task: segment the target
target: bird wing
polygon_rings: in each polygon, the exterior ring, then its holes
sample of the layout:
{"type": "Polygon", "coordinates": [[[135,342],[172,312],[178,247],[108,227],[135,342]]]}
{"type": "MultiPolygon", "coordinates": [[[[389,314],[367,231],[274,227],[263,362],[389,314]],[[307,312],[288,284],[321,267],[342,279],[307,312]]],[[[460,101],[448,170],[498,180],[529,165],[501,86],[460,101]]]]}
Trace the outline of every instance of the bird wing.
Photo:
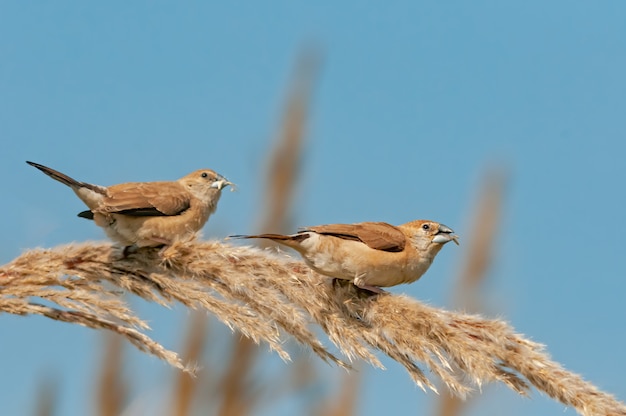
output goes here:
{"type": "Polygon", "coordinates": [[[377,250],[393,252],[399,252],[403,250],[406,244],[406,238],[403,232],[399,228],[384,222],[364,222],[353,224],[333,224],[308,227],[302,231],[312,231],[324,235],[330,235],[344,239],[360,241],[372,248],[377,250]]]}
{"type": "Polygon", "coordinates": [[[109,187],[107,197],[105,197],[97,211],[101,212],[122,214],[133,216],[167,216],[178,215],[190,207],[191,196],[186,189],[176,182],[149,182],[145,183],[128,183],[116,185],[109,187]]]}

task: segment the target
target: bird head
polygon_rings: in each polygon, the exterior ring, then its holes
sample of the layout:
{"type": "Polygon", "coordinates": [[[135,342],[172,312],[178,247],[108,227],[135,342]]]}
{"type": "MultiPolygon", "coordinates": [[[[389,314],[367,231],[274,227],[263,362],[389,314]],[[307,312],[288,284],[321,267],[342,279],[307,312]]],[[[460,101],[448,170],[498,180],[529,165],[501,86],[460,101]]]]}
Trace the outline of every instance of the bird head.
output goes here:
{"type": "Polygon", "coordinates": [[[409,237],[415,247],[422,249],[435,248],[439,249],[445,244],[451,241],[458,245],[458,237],[451,228],[437,222],[428,220],[418,220],[402,225],[408,231],[409,237]]]}
{"type": "Polygon", "coordinates": [[[221,193],[221,190],[227,186],[234,187],[234,184],[221,175],[209,169],[201,169],[203,170],[198,170],[180,179],[179,182],[198,198],[202,200],[206,200],[211,201],[216,195],[221,193]]]}

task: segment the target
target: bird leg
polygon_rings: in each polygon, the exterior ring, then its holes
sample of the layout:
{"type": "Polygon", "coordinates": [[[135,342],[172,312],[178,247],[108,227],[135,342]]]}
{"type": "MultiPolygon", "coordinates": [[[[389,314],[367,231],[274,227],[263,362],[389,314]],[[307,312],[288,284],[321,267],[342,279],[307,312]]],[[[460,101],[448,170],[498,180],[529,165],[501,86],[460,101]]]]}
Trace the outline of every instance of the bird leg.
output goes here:
{"type": "Polygon", "coordinates": [[[377,286],[374,286],[366,284],[363,280],[364,275],[360,275],[355,278],[353,282],[356,287],[372,292],[375,294],[379,294],[386,293],[388,292],[384,290],[377,286]]]}

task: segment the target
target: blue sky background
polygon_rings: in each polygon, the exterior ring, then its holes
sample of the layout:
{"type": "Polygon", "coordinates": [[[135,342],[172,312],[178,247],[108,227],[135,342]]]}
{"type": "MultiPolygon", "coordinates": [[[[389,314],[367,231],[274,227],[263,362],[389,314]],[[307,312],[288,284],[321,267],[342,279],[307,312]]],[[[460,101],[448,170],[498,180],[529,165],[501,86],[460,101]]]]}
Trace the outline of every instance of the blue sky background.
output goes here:
{"type": "MultiPolygon", "coordinates": [[[[626,339],[624,237],[626,233],[626,2],[601,1],[458,2],[395,1],[378,4],[359,2],[204,2],[0,2],[0,186],[4,194],[0,259],[4,264],[28,248],[105,238],[97,227],[74,216],[84,208],[71,192],[23,163],[31,160],[51,166],[79,179],[104,185],[130,181],[174,179],[201,167],[211,167],[240,185],[238,193],[225,193],[203,234],[211,239],[254,230],[258,217],[259,183],[272,137],[278,128],[294,60],[303,44],[314,42],[324,50],[324,62],[311,107],[304,170],[295,210],[298,225],[379,220],[398,224],[421,217],[442,221],[466,238],[478,185],[488,165],[505,165],[510,177],[496,252],[487,287],[490,314],[505,318],[520,332],[546,345],[554,360],[626,401],[624,346],[626,339]]],[[[55,377],[61,397],[59,415],[81,415],[90,409],[102,337],[90,330],[41,318],[0,316],[0,398],[4,414],[31,412],[36,387],[44,376],[55,377]]],[[[430,414],[436,396],[420,392],[400,366],[386,359],[387,371],[366,370],[358,414],[376,416],[391,408],[398,414],[430,414]]],[[[391,289],[446,308],[466,247],[446,246],[427,275],[416,284],[391,289]]],[[[520,398],[496,385],[471,404],[470,415],[498,415],[563,414],[563,407],[534,390],[531,399],[520,398]]],[[[162,394],[173,371],[151,357],[129,350],[127,372],[139,401],[162,394]]],[[[171,349],[179,349],[187,312],[180,307],[165,311],[137,302],[140,312],[155,329],[149,334],[171,349]]],[[[283,365],[268,352],[269,367],[283,365]]]]}

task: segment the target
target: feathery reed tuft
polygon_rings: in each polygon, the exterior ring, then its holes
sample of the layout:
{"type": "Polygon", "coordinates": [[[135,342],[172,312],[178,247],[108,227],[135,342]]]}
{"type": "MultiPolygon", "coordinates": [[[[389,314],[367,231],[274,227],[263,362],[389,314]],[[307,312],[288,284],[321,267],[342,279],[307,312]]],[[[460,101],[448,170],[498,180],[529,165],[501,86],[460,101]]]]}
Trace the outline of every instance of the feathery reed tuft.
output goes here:
{"type": "Polygon", "coordinates": [[[123,259],[120,250],[104,242],[65,246],[49,250],[31,250],[0,269],[0,311],[18,314],[39,314],[55,319],[120,333],[140,349],[163,359],[178,368],[193,371],[183,365],[176,354],[167,350],[141,332],[147,325],[132,313],[120,297],[120,289],[166,306],[177,301],[190,308],[208,310],[227,325],[257,342],[263,341],[286,361],[290,358],[282,343],[291,337],[325,360],[347,368],[349,366],[330,352],[313,333],[312,325],[317,324],[327,333],[330,339],[349,360],[360,358],[375,366],[382,367],[374,352],[380,351],[402,364],[420,388],[436,388],[417,363],[423,363],[454,392],[463,398],[474,386],[499,380],[520,394],[526,394],[530,384],[584,415],[626,415],[626,406],[551,360],[541,345],[530,341],[515,333],[506,322],[432,308],[408,297],[388,294],[373,296],[358,290],[348,282],[333,282],[312,272],[302,262],[251,247],[237,247],[217,242],[188,241],[176,243],[159,255],[158,249],[143,249],[123,259]],[[48,307],[34,301],[36,297],[57,305],[48,307]]]}

